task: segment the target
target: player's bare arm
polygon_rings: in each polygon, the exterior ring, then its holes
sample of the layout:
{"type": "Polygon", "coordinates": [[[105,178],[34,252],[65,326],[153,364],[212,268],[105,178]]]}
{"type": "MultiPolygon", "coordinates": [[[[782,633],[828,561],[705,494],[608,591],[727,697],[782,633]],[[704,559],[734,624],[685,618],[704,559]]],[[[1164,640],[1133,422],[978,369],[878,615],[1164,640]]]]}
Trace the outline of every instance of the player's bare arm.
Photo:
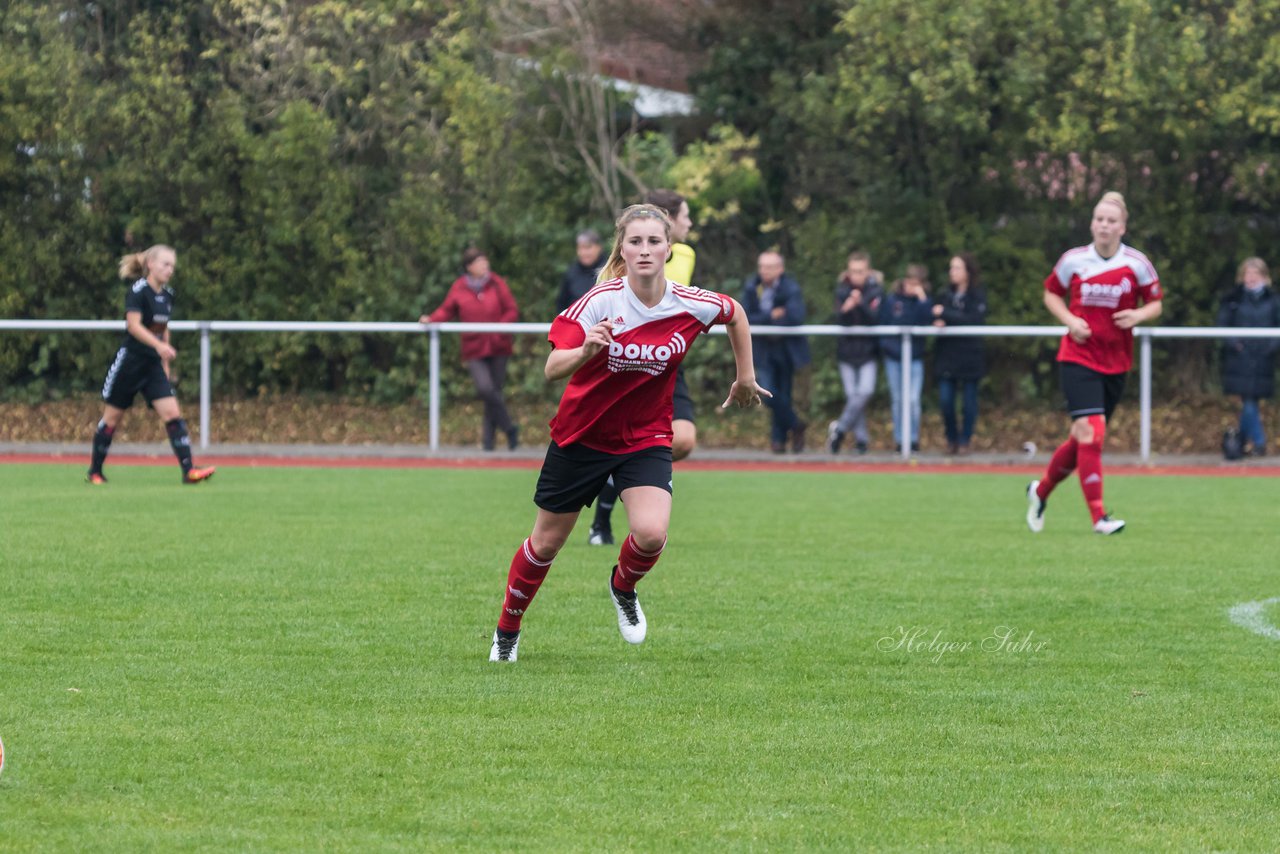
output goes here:
{"type": "Polygon", "coordinates": [[[612,343],[612,321],[603,320],[592,327],[588,332],[583,344],[576,348],[551,351],[544,369],[544,373],[549,382],[569,377],[580,367],[598,354],[612,343]]]}
{"type": "Polygon", "coordinates": [[[176,350],[166,342],[162,340],[143,325],[141,312],[129,310],[126,314],[126,324],[128,333],[138,340],[154,349],[163,361],[170,361],[176,357],[176,350]]]}
{"type": "Polygon", "coordinates": [[[174,357],[176,357],[176,351],[172,348],[169,328],[166,326],[163,335],[163,343],[170,348],[175,356],[167,357],[161,354],[163,368],[165,375],[172,381],[173,377],[171,368],[174,357]]]}
{"type": "Polygon", "coordinates": [[[1059,295],[1046,290],[1044,294],[1044,303],[1052,315],[1066,326],[1070,337],[1078,343],[1084,343],[1091,335],[1091,330],[1087,321],[1071,312],[1063,298],[1059,295]]]}
{"type": "Polygon", "coordinates": [[[732,385],[728,396],[722,405],[722,409],[728,408],[731,403],[740,408],[746,408],[761,404],[761,397],[773,397],[770,392],[757,384],[754,370],[749,323],[742,307],[736,300],[731,300],[734,308],[733,318],[725,325],[735,358],[736,378],[732,385]]]}
{"type": "Polygon", "coordinates": [[[1112,318],[1118,328],[1125,330],[1130,329],[1142,323],[1152,321],[1161,316],[1163,307],[1163,300],[1154,300],[1139,308],[1121,310],[1112,314],[1112,318]]]}

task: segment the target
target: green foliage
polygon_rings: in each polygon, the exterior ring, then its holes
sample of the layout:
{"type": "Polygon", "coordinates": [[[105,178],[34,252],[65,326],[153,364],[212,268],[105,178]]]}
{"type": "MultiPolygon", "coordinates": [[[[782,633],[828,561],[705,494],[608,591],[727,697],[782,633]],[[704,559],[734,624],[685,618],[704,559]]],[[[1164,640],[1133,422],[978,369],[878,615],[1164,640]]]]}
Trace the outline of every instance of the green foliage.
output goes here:
{"type": "MultiPolygon", "coordinates": [[[[581,223],[573,174],[548,182],[529,128],[539,120],[485,42],[490,30],[485,4],[395,0],[356,7],[328,1],[294,8],[258,0],[127,5],[109,10],[66,4],[5,7],[0,48],[0,134],[0,249],[8,261],[0,273],[0,314],[9,317],[120,317],[124,288],[113,274],[117,255],[163,241],[178,248],[179,316],[236,319],[413,319],[439,302],[458,270],[458,256],[469,243],[484,245],[530,317],[548,317],[558,272],[572,255],[571,234],[581,223]]],[[[404,398],[423,384],[425,347],[394,347],[378,337],[274,335],[215,342],[215,379],[221,389],[250,394],[260,389],[339,389],[386,399],[404,398]]],[[[0,337],[0,383],[6,388],[96,387],[115,343],[114,336],[7,336],[0,337]]],[[[180,351],[195,344],[176,337],[180,351]]]]}
{"type": "MultiPolygon", "coordinates": [[[[1280,2],[1233,4],[1230,9],[1145,0],[1124,0],[1104,7],[1081,2],[983,0],[962,4],[925,0],[872,0],[843,4],[832,33],[800,43],[788,40],[800,26],[745,14],[734,34],[717,45],[700,93],[746,136],[759,139],[759,162],[786,166],[770,171],[768,213],[755,215],[756,224],[779,222],[793,247],[791,267],[807,288],[810,307],[827,317],[831,282],[850,248],[866,248],[891,276],[907,261],[925,261],[935,272],[935,287],[951,252],[973,250],[985,270],[993,323],[1045,323],[1039,285],[1061,251],[1087,241],[1089,208],[1105,189],[1124,191],[1132,211],[1128,240],[1149,254],[1169,287],[1165,323],[1210,323],[1219,296],[1241,256],[1270,252],[1280,234],[1275,202],[1280,158],[1277,86],[1280,79],[1280,2]],[[730,67],[739,68],[751,87],[728,84],[730,67]]],[[[995,362],[1013,375],[1000,386],[1016,390],[1016,376],[1045,373],[1039,345],[999,343],[995,362]]]]}
{"type": "MultiPolygon", "coordinates": [[[[575,229],[609,227],[612,203],[644,187],[670,183],[691,197],[700,283],[735,293],[760,248],[777,246],[805,288],[814,320],[828,319],[831,285],[849,250],[864,247],[890,276],[910,261],[924,261],[940,276],[950,252],[973,250],[985,270],[993,323],[1044,323],[1039,286],[1060,251],[1086,241],[1089,207],[1104,189],[1120,189],[1131,202],[1130,242],[1151,256],[1169,287],[1165,323],[1207,324],[1240,257],[1273,252],[1280,231],[1280,0],[1254,0],[1222,6],[1137,0],[1112,3],[908,0],[765,0],[702,4],[678,45],[707,59],[693,81],[706,121],[634,134],[626,96],[591,84],[600,63],[582,47],[607,41],[620,18],[605,0],[563,5],[432,0],[289,4],[260,0],[102,4],[57,1],[0,8],[0,315],[8,317],[119,317],[122,289],[113,272],[118,254],[164,241],[178,247],[181,317],[412,319],[441,300],[466,245],[480,244],[512,286],[525,319],[547,319],[575,229]],[[539,64],[512,62],[513,44],[539,64]]],[[[249,394],[261,388],[336,390],[401,400],[423,384],[425,347],[394,346],[378,337],[246,336],[216,350],[219,387],[249,394]]],[[[0,335],[0,386],[7,395],[95,387],[114,343],[109,336],[26,336],[0,335]]],[[[1047,366],[1039,343],[995,344],[1000,388],[1017,395],[1043,391],[1047,366]]],[[[816,404],[834,387],[834,368],[820,350],[813,386],[816,404]]],[[[1203,381],[1207,360],[1189,356],[1179,368],[1190,382],[1203,381]]],[[[447,388],[468,386],[451,353],[447,388]]]]}
{"type": "Polygon", "coordinates": [[[745,209],[751,208],[762,192],[762,179],[755,157],[760,142],[757,137],[748,138],[730,125],[716,125],[711,129],[707,140],[694,142],[670,168],[669,175],[675,190],[690,200],[691,213],[696,214],[699,222],[714,224],[741,217],[745,209]]]}

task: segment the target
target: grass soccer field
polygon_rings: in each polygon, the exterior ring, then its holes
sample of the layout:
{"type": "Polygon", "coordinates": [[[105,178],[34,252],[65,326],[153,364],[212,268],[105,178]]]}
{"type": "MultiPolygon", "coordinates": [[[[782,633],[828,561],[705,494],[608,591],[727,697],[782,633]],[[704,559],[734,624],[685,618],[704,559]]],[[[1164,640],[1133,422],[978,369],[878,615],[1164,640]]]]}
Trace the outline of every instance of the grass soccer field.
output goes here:
{"type": "MultiPolygon", "coordinates": [[[[1020,476],[678,472],[670,548],[640,591],[651,628],[643,646],[622,642],[604,584],[617,550],[587,547],[584,519],[525,619],[518,664],[486,661],[510,556],[532,524],[534,471],[224,469],[208,486],[181,488],[173,468],[112,466],[107,488],[86,488],[79,465],[0,466],[0,735],[7,755],[0,779],[0,846],[7,850],[693,850],[704,849],[983,850],[1073,849],[1274,850],[1280,806],[1280,642],[1231,623],[1231,606],[1279,596],[1276,480],[1112,476],[1106,497],[1131,527],[1115,538],[1094,536],[1074,480],[1052,497],[1043,535],[1026,532],[1020,476]]],[[[1280,604],[1257,619],[1280,626],[1280,604]]]]}

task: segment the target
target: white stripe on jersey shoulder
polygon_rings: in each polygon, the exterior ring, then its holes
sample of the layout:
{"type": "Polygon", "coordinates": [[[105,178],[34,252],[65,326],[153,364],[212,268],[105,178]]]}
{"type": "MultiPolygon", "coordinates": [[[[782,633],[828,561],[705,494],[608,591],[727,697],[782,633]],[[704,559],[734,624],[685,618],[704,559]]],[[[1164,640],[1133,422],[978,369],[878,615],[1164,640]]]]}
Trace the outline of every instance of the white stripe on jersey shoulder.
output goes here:
{"type": "Polygon", "coordinates": [[[676,295],[682,298],[712,304],[718,307],[724,307],[720,295],[698,288],[690,286],[675,285],[672,290],[676,295]]]}
{"type": "Polygon", "coordinates": [[[593,299],[603,293],[615,292],[624,287],[623,281],[620,277],[597,284],[568,308],[563,315],[568,319],[577,320],[582,312],[593,299]]]}
{"type": "Polygon", "coordinates": [[[1072,265],[1079,260],[1083,260],[1079,256],[1086,253],[1092,253],[1093,247],[1091,244],[1070,249],[1063,253],[1055,264],[1053,269],[1055,273],[1063,272],[1065,267],[1065,274],[1068,280],[1074,272],[1072,265]]]}
{"type": "Polygon", "coordinates": [[[1144,266],[1147,273],[1153,281],[1159,278],[1155,269],[1145,254],[1127,245],[1123,245],[1122,252],[1125,257],[1134,259],[1139,263],[1144,266]]]}
{"type": "Polygon", "coordinates": [[[142,289],[149,287],[149,284],[145,278],[139,278],[132,286],[132,290],[134,293],[138,293],[142,291],[142,289]]]}
{"type": "Polygon", "coordinates": [[[1064,252],[1060,258],[1059,263],[1066,261],[1074,261],[1083,255],[1094,254],[1094,248],[1092,244],[1077,247],[1064,252]]]}

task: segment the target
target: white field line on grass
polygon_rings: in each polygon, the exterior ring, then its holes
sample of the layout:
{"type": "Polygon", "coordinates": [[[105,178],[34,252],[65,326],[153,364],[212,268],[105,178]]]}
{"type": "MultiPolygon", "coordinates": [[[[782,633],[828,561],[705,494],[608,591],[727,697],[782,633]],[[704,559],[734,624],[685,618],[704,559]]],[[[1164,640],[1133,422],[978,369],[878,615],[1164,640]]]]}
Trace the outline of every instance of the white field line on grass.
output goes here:
{"type": "Polygon", "coordinates": [[[1255,633],[1274,640],[1280,640],[1280,629],[1268,622],[1263,613],[1267,607],[1276,603],[1280,603],[1280,597],[1275,597],[1265,600],[1241,603],[1229,609],[1228,614],[1231,621],[1237,625],[1255,633]]]}

